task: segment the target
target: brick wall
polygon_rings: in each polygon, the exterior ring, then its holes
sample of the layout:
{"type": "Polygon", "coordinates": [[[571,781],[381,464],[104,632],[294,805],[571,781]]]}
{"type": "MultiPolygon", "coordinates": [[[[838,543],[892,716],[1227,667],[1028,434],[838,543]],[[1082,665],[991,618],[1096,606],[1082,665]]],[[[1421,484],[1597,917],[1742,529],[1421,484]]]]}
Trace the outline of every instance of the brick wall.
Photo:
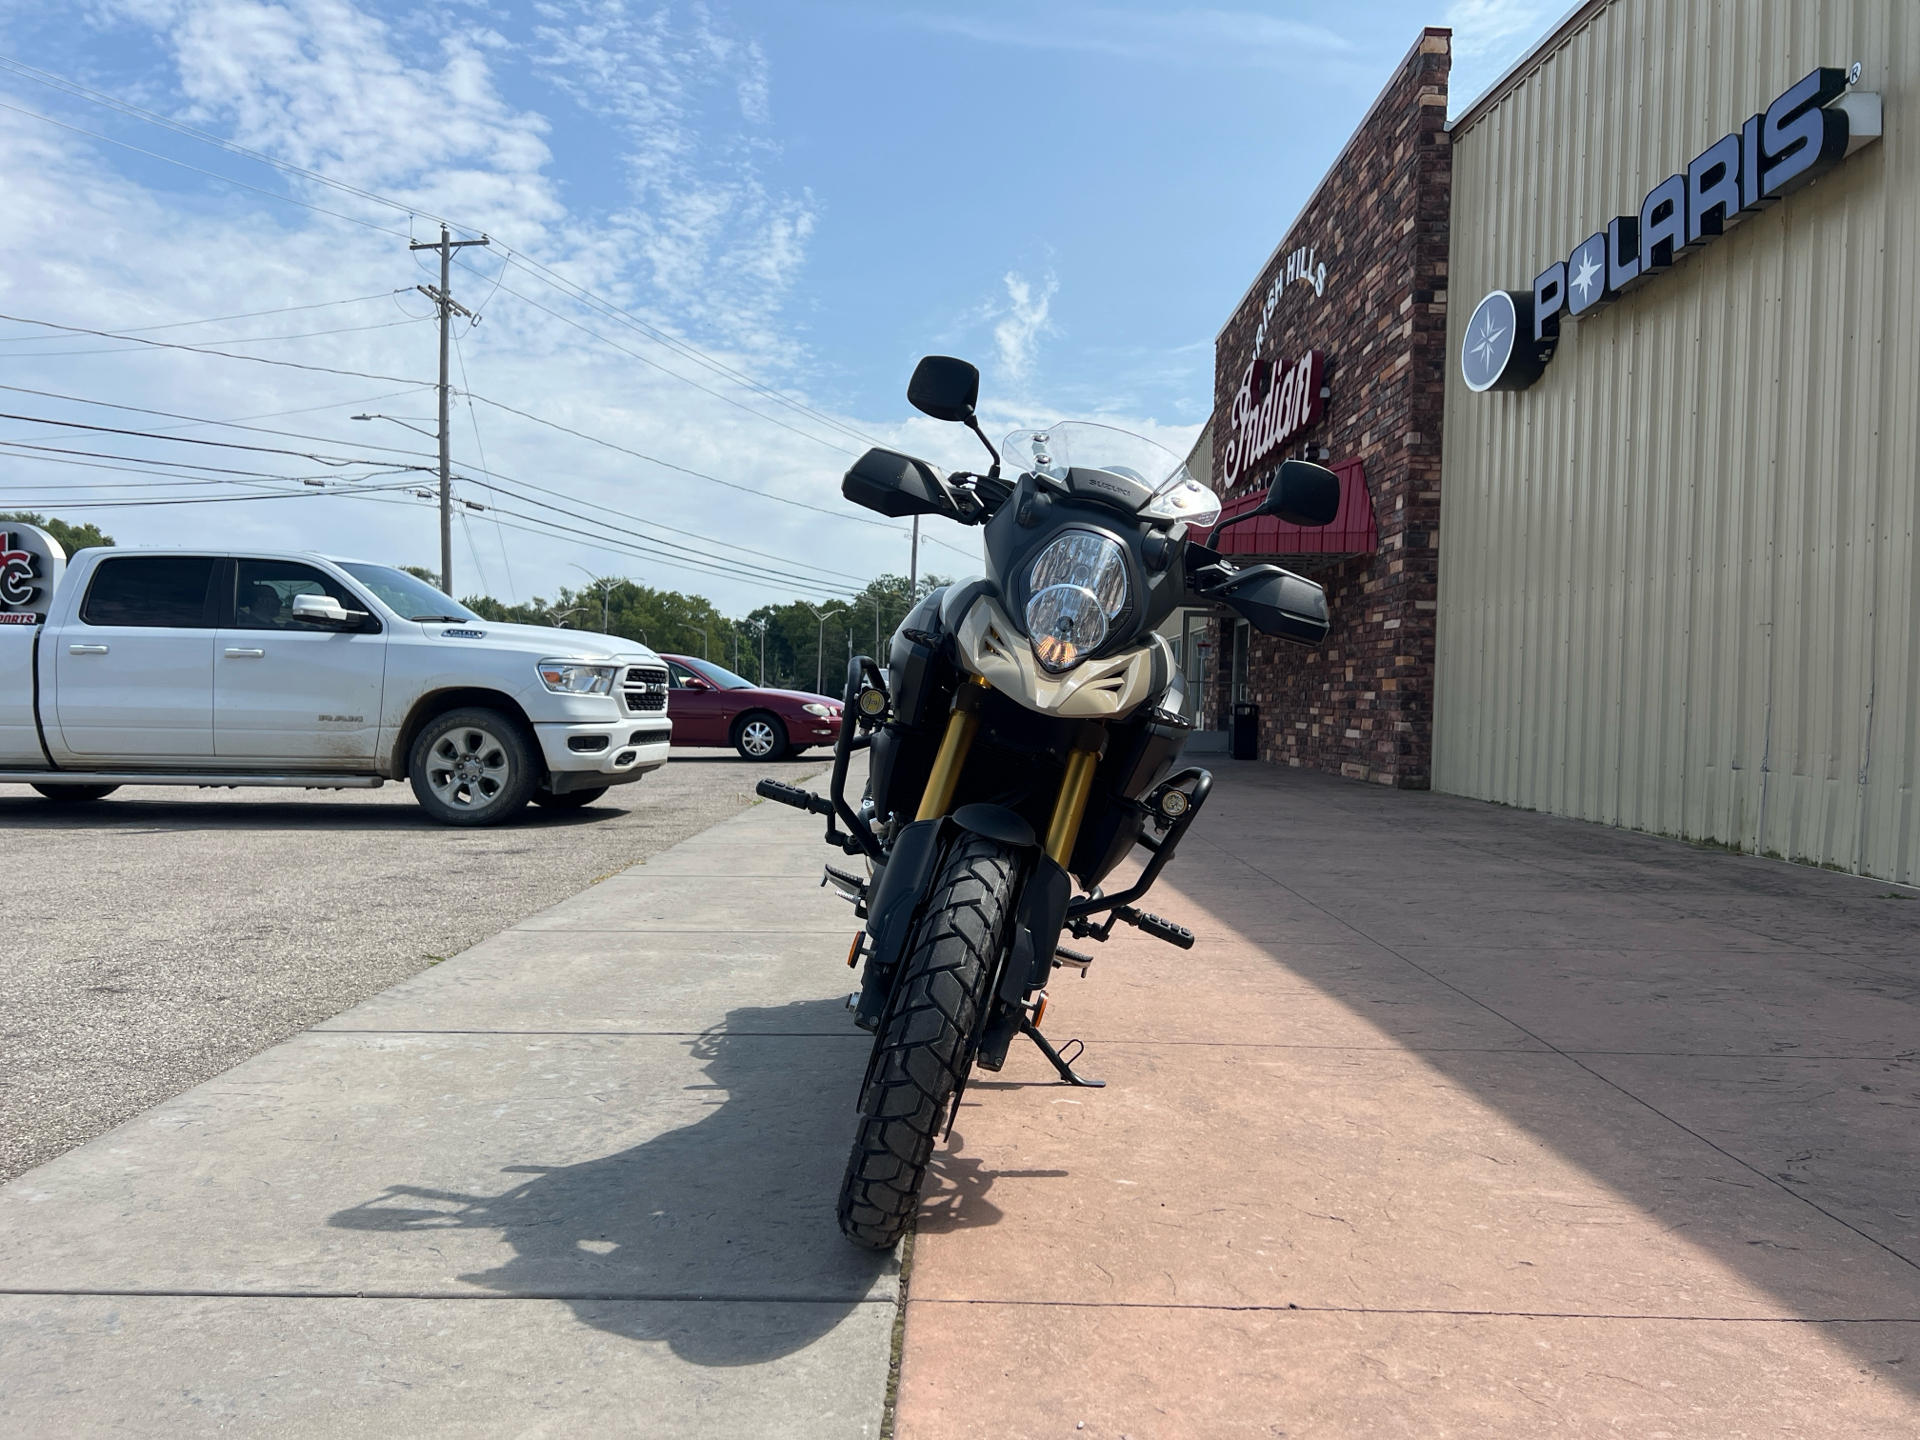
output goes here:
{"type": "MultiPolygon", "coordinates": [[[[1286,362],[1313,348],[1325,352],[1327,397],[1323,416],[1287,453],[1323,446],[1333,460],[1362,459],[1380,536],[1379,552],[1310,571],[1328,590],[1333,625],[1325,645],[1310,653],[1256,633],[1251,637],[1248,695],[1261,709],[1261,758],[1404,788],[1427,789],[1430,775],[1451,158],[1445,127],[1451,32],[1430,27],[1421,34],[1216,343],[1213,484],[1229,499],[1267,486],[1283,455],[1278,452],[1228,489],[1222,472],[1231,405],[1253,351],[1272,280],[1285,277],[1289,253],[1310,246],[1327,271],[1323,295],[1299,279],[1284,285],[1265,327],[1260,358],[1286,362]]],[[[1219,705],[1224,706],[1230,681],[1231,627],[1223,621],[1215,631],[1219,705]]]]}

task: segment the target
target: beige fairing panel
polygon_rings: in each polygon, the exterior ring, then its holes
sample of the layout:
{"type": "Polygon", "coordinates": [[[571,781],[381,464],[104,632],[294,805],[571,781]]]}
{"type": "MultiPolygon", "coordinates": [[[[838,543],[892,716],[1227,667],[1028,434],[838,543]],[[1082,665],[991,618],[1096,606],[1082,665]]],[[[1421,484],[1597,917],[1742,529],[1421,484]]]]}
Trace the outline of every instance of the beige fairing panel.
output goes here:
{"type": "Polygon", "coordinates": [[[1154,646],[1166,652],[1166,674],[1173,674],[1172,652],[1162,637],[1152,633],[1134,648],[1112,657],[1090,660],[1062,675],[1052,676],[1040,667],[1027,643],[994,600],[984,596],[975,601],[957,631],[956,640],[964,666],[1025,707],[1038,713],[1070,718],[1105,720],[1121,718],[1152,698],[1154,646]]]}

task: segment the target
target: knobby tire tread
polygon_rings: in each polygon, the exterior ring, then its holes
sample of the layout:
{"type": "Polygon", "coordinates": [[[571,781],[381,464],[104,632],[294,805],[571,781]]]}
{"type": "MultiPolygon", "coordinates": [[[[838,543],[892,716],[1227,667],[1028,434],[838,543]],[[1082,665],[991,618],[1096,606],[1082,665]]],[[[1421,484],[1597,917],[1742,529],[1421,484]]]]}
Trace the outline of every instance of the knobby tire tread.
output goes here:
{"type": "Polygon", "coordinates": [[[899,1241],[914,1213],[935,1141],[969,1062],[968,1050],[1002,944],[1015,881],[1014,857],[1002,844],[964,834],[945,861],[924,919],[916,932],[899,981],[900,991],[877,1044],[879,1051],[843,1184],[837,1213],[842,1230],[856,1245],[888,1251],[899,1241]]]}

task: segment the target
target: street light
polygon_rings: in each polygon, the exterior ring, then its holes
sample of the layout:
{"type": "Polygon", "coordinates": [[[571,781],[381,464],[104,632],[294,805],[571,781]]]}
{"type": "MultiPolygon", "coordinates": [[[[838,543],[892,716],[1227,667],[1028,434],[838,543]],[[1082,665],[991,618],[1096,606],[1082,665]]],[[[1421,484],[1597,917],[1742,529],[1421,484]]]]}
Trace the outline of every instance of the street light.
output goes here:
{"type": "Polygon", "coordinates": [[[824,678],[824,626],[826,618],[847,608],[843,606],[837,608],[829,607],[826,611],[818,610],[804,602],[799,602],[819,619],[819,632],[816,649],[817,664],[816,671],[816,694],[823,693],[822,689],[824,678]]]}
{"type": "Polygon", "coordinates": [[[705,627],[689,624],[685,628],[694,629],[701,633],[703,642],[702,647],[702,660],[708,659],[708,633],[705,627]]]}
{"type": "Polygon", "coordinates": [[[611,586],[623,582],[621,578],[609,577],[597,577],[575,562],[569,562],[570,566],[580,570],[587,575],[592,584],[601,588],[603,600],[603,634],[610,633],[610,594],[611,586]]]}

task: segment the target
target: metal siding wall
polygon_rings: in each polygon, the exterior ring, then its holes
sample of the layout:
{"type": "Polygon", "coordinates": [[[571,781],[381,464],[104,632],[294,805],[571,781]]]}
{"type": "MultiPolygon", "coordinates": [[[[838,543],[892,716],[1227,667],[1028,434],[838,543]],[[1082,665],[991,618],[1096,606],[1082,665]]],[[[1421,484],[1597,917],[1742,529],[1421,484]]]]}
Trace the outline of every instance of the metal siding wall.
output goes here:
{"type": "Polygon", "coordinates": [[[1436,692],[1436,789],[1920,883],[1920,578],[1913,540],[1920,403],[1920,119],[1920,2],[1901,0],[1617,0],[1557,49],[1497,105],[1456,135],[1436,692]],[[1541,381],[1522,394],[1472,395],[1456,373],[1463,328],[1478,298],[1493,288],[1519,288],[1814,67],[1863,61],[1862,89],[1883,95],[1888,133],[1810,188],[1749,219],[1593,319],[1565,322],[1560,350],[1541,381]]]}

